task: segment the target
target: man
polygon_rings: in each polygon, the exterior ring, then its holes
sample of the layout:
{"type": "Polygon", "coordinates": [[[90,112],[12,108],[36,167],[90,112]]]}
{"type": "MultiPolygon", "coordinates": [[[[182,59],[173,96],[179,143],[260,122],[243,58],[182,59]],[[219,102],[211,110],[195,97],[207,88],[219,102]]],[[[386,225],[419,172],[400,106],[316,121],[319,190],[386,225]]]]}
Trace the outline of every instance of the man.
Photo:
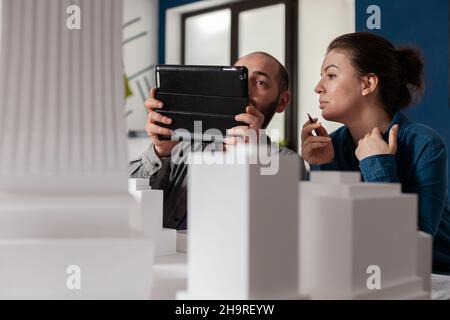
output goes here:
{"type": "MultiPolygon", "coordinates": [[[[156,112],[155,109],[163,108],[162,102],[155,100],[156,88],[151,88],[150,97],[145,103],[149,113],[145,128],[151,140],[149,148],[137,159],[130,163],[130,178],[150,178],[150,185],[155,189],[162,189],[164,193],[164,214],[163,223],[166,228],[186,229],[187,189],[187,166],[184,162],[176,165],[171,159],[171,154],[176,154],[185,149],[191,142],[161,141],[157,135],[172,135],[172,130],[161,127],[157,123],[163,123],[170,124],[172,120],[156,112]]],[[[246,132],[250,129],[256,130],[265,129],[276,112],[280,113],[284,112],[290,100],[289,83],[288,73],[283,65],[269,54],[262,52],[255,52],[240,58],[234,66],[246,66],[249,72],[249,105],[246,109],[246,113],[240,114],[235,117],[236,120],[247,124],[247,126],[240,126],[233,128],[228,131],[229,136],[246,136],[246,132]]],[[[236,137],[230,137],[225,140],[225,144],[234,144],[238,141],[236,137]]],[[[296,154],[295,152],[286,148],[279,149],[280,154],[296,154]]],[[[302,177],[305,171],[303,161],[301,161],[300,176],[302,177]]]]}

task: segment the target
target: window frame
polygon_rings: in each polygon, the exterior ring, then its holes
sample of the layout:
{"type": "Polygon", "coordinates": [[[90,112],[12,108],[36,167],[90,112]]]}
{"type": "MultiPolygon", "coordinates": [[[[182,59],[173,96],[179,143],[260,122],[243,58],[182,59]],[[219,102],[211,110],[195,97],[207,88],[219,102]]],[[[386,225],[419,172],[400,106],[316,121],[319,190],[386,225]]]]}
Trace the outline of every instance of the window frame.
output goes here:
{"type": "Polygon", "coordinates": [[[188,18],[220,10],[227,9],[231,10],[231,16],[230,55],[231,63],[239,58],[238,53],[239,15],[241,12],[265,7],[278,4],[285,4],[285,65],[288,71],[290,79],[290,84],[291,100],[288,107],[285,112],[285,138],[287,142],[287,147],[292,150],[298,152],[298,99],[297,95],[298,89],[298,0],[245,0],[247,1],[236,2],[183,13],[181,16],[181,63],[185,65],[186,29],[186,21],[188,18]]]}

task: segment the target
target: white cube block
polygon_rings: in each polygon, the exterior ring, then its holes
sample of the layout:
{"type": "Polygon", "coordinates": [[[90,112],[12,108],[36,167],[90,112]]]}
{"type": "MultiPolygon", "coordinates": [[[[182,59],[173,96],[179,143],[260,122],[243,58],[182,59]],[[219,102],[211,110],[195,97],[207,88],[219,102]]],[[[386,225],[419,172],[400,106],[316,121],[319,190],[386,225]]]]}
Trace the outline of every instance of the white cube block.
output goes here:
{"type": "Polygon", "coordinates": [[[279,171],[274,175],[262,175],[260,164],[191,164],[189,168],[188,200],[189,212],[188,228],[189,232],[188,247],[188,287],[186,292],[178,294],[178,298],[187,299],[271,299],[298,298],[297,274],[298,256],[298,200],[296,196],[298,188],[299,170],[299,158],[295,156],[284,156],[279,158],[279,171]]]}

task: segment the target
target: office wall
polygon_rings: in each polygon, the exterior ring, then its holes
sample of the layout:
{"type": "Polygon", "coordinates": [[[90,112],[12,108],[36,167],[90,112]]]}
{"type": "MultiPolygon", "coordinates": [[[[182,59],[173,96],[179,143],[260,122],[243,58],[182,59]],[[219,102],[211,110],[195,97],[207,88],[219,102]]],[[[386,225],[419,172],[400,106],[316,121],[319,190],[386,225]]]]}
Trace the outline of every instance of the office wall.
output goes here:
{"type": "Polygon", "coordinates": [[[1,55],[2,39],[2,22],[3,24],[2,19],[2,5],[3,1],[1,0],[0,1],[0,53],[1,55]]]}
{"type": "Polygon", "coordinates": [[[143,131],[145,125],[147,114],[144,103],[148,96],[148,88],[154,85],[154,66],[157,62],[158,14],[158,0],[124,0],[123,21],[123,47],[124,65],[125,73],[129,79],[129,85],[133,95],[127,98],[125,110],[127,122],[127,127],[129,131],[143,131]]]}
{"type": "Polygon", "coordinates": [[[425,62],[425,73],[426,91],[419,104],[413,106],[405,112],[410,120],[426,124],[432,127],[442,135],[450,146],[450,119],[448,71],[449,70],[448,59],[449,51],[448,47],[449,39],[448,29],[449,5],[447,0],[356,0],[355,14],[356,18],[356,30],[361,31],[368,31],[366,24],[368,15],[366,11],[369,5],[378,5],[381,11],[381,29],[371,31],[386,37],[397,44],[415,44],[421,49],[425,62]]]}
{"type": "Polygon", "coordinates": [[[299,129],[307,120],[307,111],[314,117],[318,117],[330,133],[342,125],[324,120],[321,116],[321,112],[319,108],[319,97],[314,91],[315,86],[320,79],[320,72],[326,49],[329,43],[336,37],[343,34],[355,31],[355,0],[299,0],[299,68],[298,72],[299,82],[298,92],[299,102],[299,129]]]}

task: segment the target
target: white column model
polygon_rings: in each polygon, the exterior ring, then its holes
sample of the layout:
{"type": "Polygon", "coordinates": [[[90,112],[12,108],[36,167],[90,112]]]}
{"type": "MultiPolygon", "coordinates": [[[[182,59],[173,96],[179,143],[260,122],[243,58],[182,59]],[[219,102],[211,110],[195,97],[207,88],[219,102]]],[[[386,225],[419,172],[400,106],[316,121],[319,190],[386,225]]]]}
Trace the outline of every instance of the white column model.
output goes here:
{"type": "Polygon", "coordinates": [[[153,253],[152,242],[128,227],[128,217],[134,199],[127,193],[126,143],[124,109],[124,91],[122,61],[122,0],[3,0],[0,97],[0,298],[54,298],[59,299],[84,298],[150,298],[153,253]],[[81,20],[80,29],[70,29],[66,21],[72,15],[81,20]],[[77,10],[67,10],[74,5],[81,9],[81,15],[77,15],[77,10]]]}
{"type": "MultiPolygon", "coordinates": [[[[298,299],[298,244],[296,240],[298,236],[298,199],[295,195],[298,191],[299,169],[299,158],[295,156],[283,156],[279,158],[279,170],[273,172],[269,175],[265,175],[261,164],[252,164],[245,159],[241,164],[214,163],[201,154],[195,154],[193,162],[189,165],[188,222],[188,280],[187,291],[178,294],[178,299],[298,299]],[[203,161],[195,161],[202,156],[203,161]]],[[[222,152],[216,152],[217,158],[226,158],[221,156],[222,152]]]]}
{"type": "Polygon", "coordinates": [[[401,194],[401,184],[361,183],[359,172],[311,172],[311,182],[302,182],[300,189],[301,194],[300,205],[300,282],[301,291],[310,294],[312,299],[428,299],[430,295],[431,255],[431,236],[417,231],[417,196],[412,194],[401,194]]]}

